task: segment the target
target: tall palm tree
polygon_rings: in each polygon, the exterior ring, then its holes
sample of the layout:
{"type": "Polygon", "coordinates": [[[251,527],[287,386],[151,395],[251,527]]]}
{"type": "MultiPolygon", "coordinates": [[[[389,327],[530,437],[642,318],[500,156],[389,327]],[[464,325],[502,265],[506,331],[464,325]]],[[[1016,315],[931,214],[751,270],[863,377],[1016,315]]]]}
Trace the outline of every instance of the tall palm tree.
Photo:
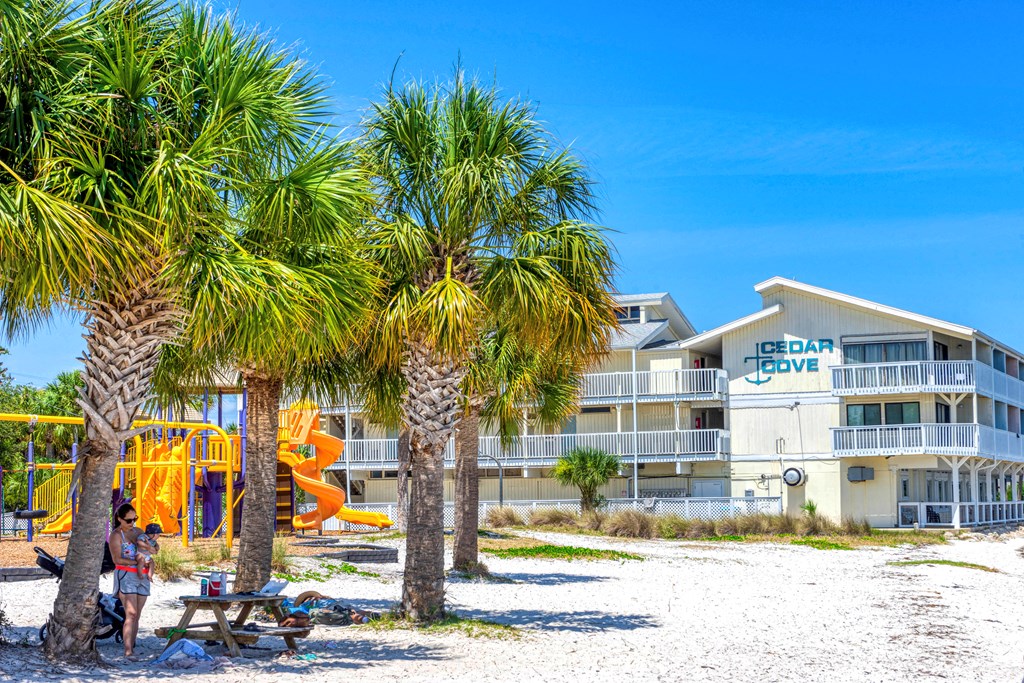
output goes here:
{"type": "Polygon", "coordinates": [[[375,271],[361,249],[359,229],[369,207],[369,195],[347,145],[311,138],[310,147],[298,156],[290,152],[268,161],[261,178],[250,182],[249,191],[241,194],[236,229],[231,238],[197,246],[196,268],[185,298],[190,322],[178,349],[166,355],[160,369],[160,386],[182,389],[203,385],[218,368],[233,367],[240,372],[248,392],[245,505],[241,528],[236,590],[257,590],[270,579],[276,508],[276,470],[280,405],[284,393],[310,395],[316,392],[317,376],[308,370],[356,345],[365,329],[367,305],[376,295],[375,271]]]}
{"type": "Polygon", "coordinates": [[[257,34],[238,29],[231,17],[213,18],[208,10],[151,0],[111,0],[82,7],[60,0],[38,4],[0,0],[0,215],[0,304],[8,332],[25,332],[57,310],[75,309],[85,315],[87,335],[81,398],[87,440],[75,475],[82,486],[76,530],[69,543],[66,568],[49,624],[46,652],[65,658],[96,658],[92,627],[101,557],[97,550],[109,512],[109,491],[120,443],[133,434],[132,423],[150,393],[150,383],[163,346],[177,337],[186,318],[180,294],[192,276],[189,246],[215,240],[233,221],[234,197],[250,180],[250,169],[268,155],[306,139],[322,117],[324,97],[313,73],[257,34]]]}
{"type": "Polygon", "coordinates": [[[502,327],[522,342],[584,356],[604,347],[614,307],[609,292],[613,263],[612,251],[602,229],[588,222],[593,209],[591,187],[581,162],[559,146],[535,119],[532,106],[519,101],[501,102],[497,92],[457,73],[452,82],[428,88],[413,82],[400,90],[388,90],[366,119],[363,156],[379,200],[374,237],[383,271],[389,279],[382,308],[375,315],[375,329],[365,350],[370,365],[402,376],[404,385],[403,420],[410,433],[411,492],[402,606],[412,620],[431,620],[443,615],[443,454],[466,402],[465,380],[485,332],[502,327]]]}
{"type": "Polygon", "coordinates": [[[478,564],[479,491],[479,430],[481,422],[495,426],[503,443],[510,444],[522,431],[525,410],[533,414],[533,424],[542,428],[557,427],[576,411],[581,372],[595,359],[553,349],[539,350],[525,346],[503,331],[499,330],[485,336],[465,383],[467,406],[457,430],[455,456],[455,519],[453,565],[454,569],[471,570],[478,564]]]}

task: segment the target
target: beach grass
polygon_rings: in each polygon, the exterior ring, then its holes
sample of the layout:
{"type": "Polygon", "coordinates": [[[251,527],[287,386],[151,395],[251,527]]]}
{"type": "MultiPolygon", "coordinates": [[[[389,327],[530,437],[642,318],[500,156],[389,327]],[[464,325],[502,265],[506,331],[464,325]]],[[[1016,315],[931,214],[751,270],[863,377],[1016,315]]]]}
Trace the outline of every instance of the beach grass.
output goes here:
{"type": "Polygon", "coordinates": [[[528,559],[555,559],[571,561],[576,560],[644,560],[643,556],[637,554],[614,550],[546,544],[500,548],[481,548],[481,551],[503,559],[523,558],[528,559]]]}
{"type": "Polygon", "coordinates": [[[191,577],[193,570],[193,565],[185,556],[178,546],[173,544],[165,544],[160,551],[153,555],[153,567],[155,575],[161,579],[167,581],[191,577]]]}
{"type": "Polygon", "coordinates": [[[402,630],[415,630],[419,632],[434,634],[457,634],[476,639],[496,639],[501,640],[518,639],[521,635],[518,629],[513,626],[483,619],[464,618],[452,613],[447,614],[441,619],[421,625],[391,613],[387,613],[357,628],[379,631],[402,630]]]}
{"type": "Polygon", "coordinates": [[[893,561],[888,562],[887,565],[898,566],[920,566],[937,565],[952,566],[973,569],[994,573],[999,573],[999,570],[995,568],[970,562],[939,559],[934,559],[930,560],[915,560],[893,561]]]}

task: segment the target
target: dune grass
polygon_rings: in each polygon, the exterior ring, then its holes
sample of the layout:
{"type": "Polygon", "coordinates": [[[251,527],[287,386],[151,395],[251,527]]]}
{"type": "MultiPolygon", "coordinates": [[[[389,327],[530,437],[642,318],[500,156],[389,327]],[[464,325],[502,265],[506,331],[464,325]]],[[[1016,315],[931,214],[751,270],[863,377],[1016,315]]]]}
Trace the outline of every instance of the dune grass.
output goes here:
{"type": "Polygon", "coordinates": [[[323,562],[315,569],[311,569],[296,573],[290,564],[288,571],[277,571],[272,574],[274,578],[283,579],[293,583],[302,581],[311,582],[325,582],[338,575],[353,575],[371,578],[380,578],[380,574],[360,569],[354,565],[343,562],[339,564],[323,562]]]}
{"type": "Polygon", "coordinates": [[[160,551],[153,555],[153,566],[155,575],[162,580],[168,581],[191,577],[193,570],[192,564],[177,545],[168,543],[163,545],[160,551]]]}
{"type": "Polygon", "coordinates": [[[795,539],[789,542],[792,545],[798,545],[805,546],[821,550],[853,550],[851,546],[844,543],[821,538],[805,538],[803,539],[795,539]]]}
{"type": "MultiPolygon", "coordinates": [[[[721,542],[774,542],[789,543],[792,538],[816,538],[854,548],[860,547],[945,544],[947,540],[941,531],[890,531],[873,529],[866,521],[849,518],[836,522],[820,515],[760,514],[724,517],[718,520],[691,519],[676,515],[655,516],[648,513],[629,509],[608,513],[599,511],[582,516],[563,510],[539,508],[531,514],[530,527],[536,530],[627,538],[653,538],[721,542]]],[[[488,515],[488,525],[493,527],[524,526],[511,508],[492,508],[488,515]]]]}
{"type": "Polygon", "coordinates": [[[483,619],[464,618],[452,613],[447,614],[438,620],[421,625],[388,612],[382,616],[356,628],[378,631],[403,630],[414,630],[425,633],[438,634],[449,634],[453,633],[476,639],[517,639],[521,636],[519,630],[513,626],[483,619]]]}
{"type": "Polygon", "coordinates": [[[516,547],[494,548],[495,547],[481,548],[481,551],[503,559],[523,558],[532,559],[538,558],[542,559],[579,560],[644,560],[642,556],[637,554],[607,549],[599,549],[571,546],[565,546],[549,544],[537,544],[516,547]]]}
{"type": "Polygon", "coordinates": [[[908,566],[937,565],[952,566],[979,570],[994,573],[999,573],[998,569],[991,567],[974,563],[961,561],[936,559],[930,560],[915,560],[891,561],[886,564],[896,566],[908,566]]]}

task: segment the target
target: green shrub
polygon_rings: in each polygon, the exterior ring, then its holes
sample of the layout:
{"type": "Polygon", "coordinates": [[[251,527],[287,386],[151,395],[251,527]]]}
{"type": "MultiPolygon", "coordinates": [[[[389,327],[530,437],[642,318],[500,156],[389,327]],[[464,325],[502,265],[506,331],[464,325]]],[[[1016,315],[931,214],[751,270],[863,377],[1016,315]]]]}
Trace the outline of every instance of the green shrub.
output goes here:
{"type": "Polygon", "coordinates": [[[557,527],[576,526],[578,515],[573,511],[555,508],[539,508],[531,511],[529,521],[530,526],[553,526],[557,527]]]}
{"type": "Polygon", "coordinates": [[[626,509],[617,511],[609,515],[602,525],[600,530],[605,534],[611,536],[637,538],[653,538],[656,534],[656,521],[653,516],[633,509],[626,509]]]}
{"type": "Polygon", "coordinates": [[[166,543],[159,552],[153,555],[154,574],[161,579],[167,581],[191,577],[192,573],[192,565],[185,557],[179,547],[171,543],[166,543]]]}
{"type": "Polygon", "coordinates": [[[692,524],[692,520],[680,516],[675,514],[671,514],[657,518],[657,535],[662,538],[669,539],[678,539],[687,537],[687,533],[692,524]]]}
{"type": "Polygon", "coordinates": [[[503,507],[490,507],[486,514],[485,523],[492,528],[498,528],[518,526],[523,526],[524,522],[522,518],[514,508],[501,506],[503,507]]]}

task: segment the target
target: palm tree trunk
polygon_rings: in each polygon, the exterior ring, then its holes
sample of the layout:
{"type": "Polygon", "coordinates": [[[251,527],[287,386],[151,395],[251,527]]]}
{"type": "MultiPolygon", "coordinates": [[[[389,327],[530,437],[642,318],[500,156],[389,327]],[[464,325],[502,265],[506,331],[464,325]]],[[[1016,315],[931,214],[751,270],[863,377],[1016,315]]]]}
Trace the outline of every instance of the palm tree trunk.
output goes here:
{"type": "Polygon", "coordinates": [[[398,530],[405,534],[408,530],[409,502],[410,443],[409,430],[404,427],[399,432],[397,444],[397,455],[398,459],[397,480],[396,526],[398,530]]]}
{"type": "Polygon", "coordinates": [[[275,530],[276,508],[276,476],[280,401],[283,383],[281,379],[252,370],[244,370],[243,374],[248,395],[247,416],[247,460],[245,490],[245,510],[242,516],[237,573],[235,591],[252,591],[261,589],[270,578],[275,530]]]}
{"type": "Polygon", "coordinates": [[[453,568],[470,572],[478,563],[479,491],[479,478],[478,461],[480,408],[471,404],[469,412],[460,422],[456,437],[455,490],[455,524],[453,568]]]}
{"type": "Polygon", "coordinates": [[[412,479],[402,597],[402,610],[410,619],[421,622],[439,619],[444,615],[444,549],[443,508],[444,452],[458,420],[462,398],[459,386],[466,374],[466,368],[436,355],[428,344],[409,342],[407,363],[401,368],[409,388],[403,414],[410,431],[410,461],[412,479]]]}
{"type": "Polygon", "coordinates": [[[93,625],[97,615],[99,574],[110,515],[110,494],[121,443],[129,437],[140,407],[150,397],[150,381],[159,359],[161,346],[175,337],[180,327],[180,311],[153,278],[126,292],[111,294],[107,300],[92,302],[87,320],[86,350],[83,358],[85,383],[79,401],[84,413],[86,443],[80,455],[75,484],[80,483],[79,510],[69,542],[63,576],[49,621],[44,649],[48,656],[66,661],[97,660],[93,625]]]}

